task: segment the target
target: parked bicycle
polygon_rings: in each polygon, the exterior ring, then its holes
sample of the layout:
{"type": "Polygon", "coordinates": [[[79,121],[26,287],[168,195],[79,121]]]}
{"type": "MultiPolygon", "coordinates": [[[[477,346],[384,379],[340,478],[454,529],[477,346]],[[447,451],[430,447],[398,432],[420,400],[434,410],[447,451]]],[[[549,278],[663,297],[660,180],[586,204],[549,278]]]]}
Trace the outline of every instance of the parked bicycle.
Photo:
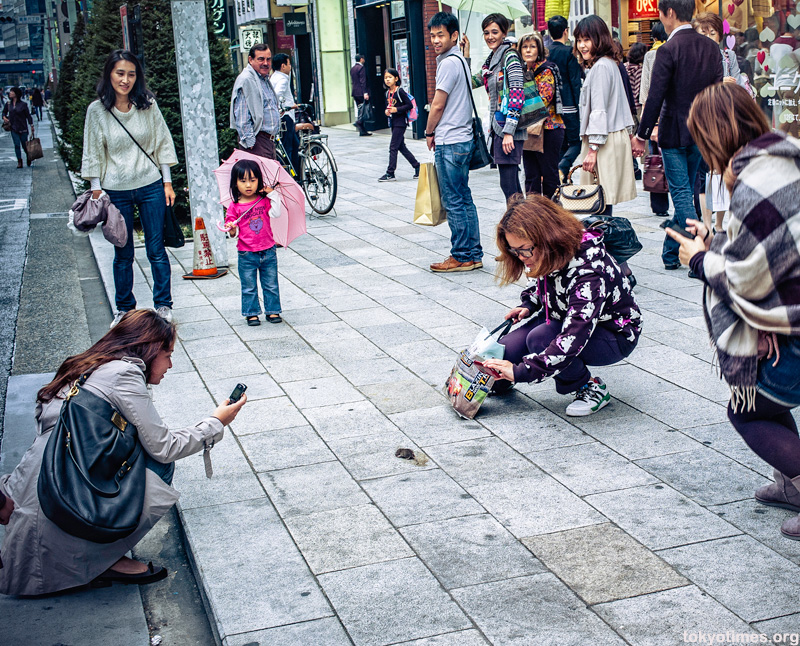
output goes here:
{"type": "MultiPolygon", "coordinates": [[[[309,111],[313,107],[308,104],[299,104],[295,110],[296,128],[300,141],[299,151],[300,169],[294,168],[280,138],[276,142],[276,158],[301,186],[312,210],[321,215],[329,213],[334,205],[337,192],[337,175],[338,169],[334,158],[327,144],[328,135],[320,133],[319,123],[311,118],[309,111]]],[[[286,126],[281,124],[281,139],[286,126]]]]}

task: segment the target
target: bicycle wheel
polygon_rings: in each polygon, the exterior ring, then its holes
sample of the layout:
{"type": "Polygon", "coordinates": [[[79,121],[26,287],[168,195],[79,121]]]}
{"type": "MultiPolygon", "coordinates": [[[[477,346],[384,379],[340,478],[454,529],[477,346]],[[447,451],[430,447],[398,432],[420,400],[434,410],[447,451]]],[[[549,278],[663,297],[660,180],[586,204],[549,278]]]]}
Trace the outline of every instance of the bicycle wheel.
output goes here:
{"type": "Polygon", "coordinates": [[[337,191],[337,178],[331,155],[327,148],[319,142],[311,142],[306,149],[301,161],[302,173],[302,186],[309,204],[314,211],[321,215],[327,214],[333,208],[337,191]]]}

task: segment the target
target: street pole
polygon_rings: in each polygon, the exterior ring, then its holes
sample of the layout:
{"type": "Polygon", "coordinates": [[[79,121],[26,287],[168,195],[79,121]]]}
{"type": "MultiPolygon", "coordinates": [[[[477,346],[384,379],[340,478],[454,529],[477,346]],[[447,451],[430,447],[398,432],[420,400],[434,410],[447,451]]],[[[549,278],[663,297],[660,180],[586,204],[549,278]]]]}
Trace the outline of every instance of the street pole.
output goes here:
{"type": "Polygon", "coordinates": [[[203,218],[217,265],[228,265],[226,237],[215,225],[216,221],[222,219],[222,208],[219,202],[218,188],[214,171],[219,165],[219,158],[209,53],[205,4],[204,0],[171,0],[176,62],[183,128],[191,214],[193,219],[199,216],[203,218]]]}

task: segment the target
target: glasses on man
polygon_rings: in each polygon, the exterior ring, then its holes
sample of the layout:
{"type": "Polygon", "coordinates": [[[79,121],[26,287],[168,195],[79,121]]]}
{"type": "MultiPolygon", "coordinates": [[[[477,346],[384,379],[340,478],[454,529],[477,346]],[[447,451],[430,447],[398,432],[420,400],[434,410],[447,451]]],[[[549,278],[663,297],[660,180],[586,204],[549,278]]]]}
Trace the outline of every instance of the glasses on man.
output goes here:
{"type": "Polygon", "coordinates": [[[508,247],[508,251],[513,255],[519,258],[528,258],[533,257],[534,247],[520,248],[508,247]]]}

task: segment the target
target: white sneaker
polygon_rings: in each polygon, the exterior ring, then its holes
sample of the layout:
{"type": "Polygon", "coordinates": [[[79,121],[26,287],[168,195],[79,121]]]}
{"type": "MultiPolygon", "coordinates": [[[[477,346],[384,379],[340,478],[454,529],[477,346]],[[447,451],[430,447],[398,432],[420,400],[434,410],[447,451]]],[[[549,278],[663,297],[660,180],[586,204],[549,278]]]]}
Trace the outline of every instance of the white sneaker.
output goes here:
{"type": "Polygon", "coordinates": [[[171,323],[173,319],[172,311],[170,307],[165,306],[161,306],[155,310],[157,314],[168,322],[171,323]]]}
{"type": "Polygon", "coordinates": [[[567,416],[587,416],[598,411],[607,405],[611,401],[611,396],[605,383],[598,377],[593,377],[588,383],[575,393],[575,399],[566,409],[567,416]]]}
{"type": "Polygon", "coordinates": [[[113,329],[121,320],[127,312],[128,311],[117,311],[109,327],[109,329],[113,329]]]}

